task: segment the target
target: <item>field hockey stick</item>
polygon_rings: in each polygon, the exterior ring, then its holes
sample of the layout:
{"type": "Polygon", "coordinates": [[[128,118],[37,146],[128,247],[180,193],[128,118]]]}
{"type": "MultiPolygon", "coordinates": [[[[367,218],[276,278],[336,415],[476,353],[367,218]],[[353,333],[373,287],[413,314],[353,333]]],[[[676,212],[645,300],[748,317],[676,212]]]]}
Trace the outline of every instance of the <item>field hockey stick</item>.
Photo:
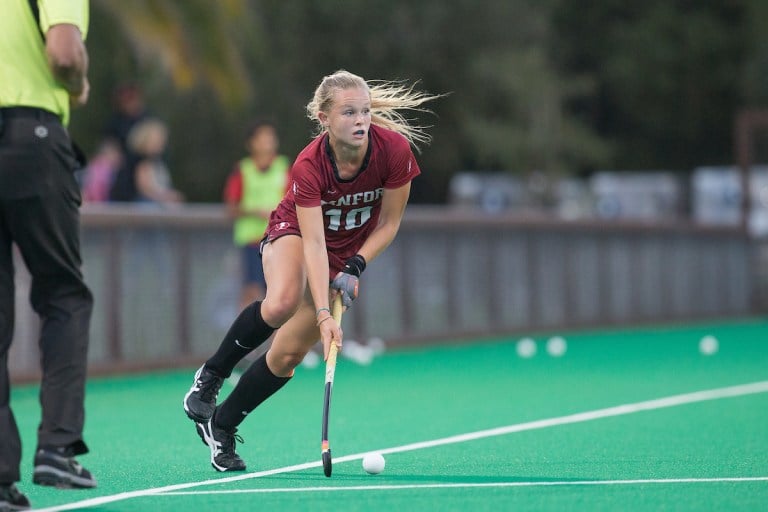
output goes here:
{"type": "MultiPolygon", "coordinates": [[[[322,420],[322,434],[321,453],[325,477],[330,477],[332,473],[332,460],[328,434],[329,419],[331,399],[338,349],[335,341],[330,344],[328,357],[326,361],[325,384],[325,389],[322,420]]],[[[341,326],[342,313],[343,309],[342,305],[341,294],[340,293],[335,296],[332,307],[332,315],[338,326],[341,326]]]]}

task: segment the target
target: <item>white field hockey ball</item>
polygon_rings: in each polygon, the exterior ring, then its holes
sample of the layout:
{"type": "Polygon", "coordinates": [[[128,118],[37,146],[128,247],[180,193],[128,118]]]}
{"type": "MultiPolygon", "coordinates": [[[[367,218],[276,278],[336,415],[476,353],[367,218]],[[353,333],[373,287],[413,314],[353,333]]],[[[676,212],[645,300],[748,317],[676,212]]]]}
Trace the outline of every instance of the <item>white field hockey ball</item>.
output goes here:
{"type": "Polygon", "coordinates": [[[567,345],[566,341],[563,337],[559,336],[554,336],[549,338],[546,344],[546,349],[548,354],[553,357],[560,357],[564,355],[567,349],[567,345]]]}
{"type": "Polygon", "coordinates": [[[528,358],[533,357],[536,353],[536,344],[534,340],[530,338],[523,338],[516,343],[516,349],[518,356],[524,358],[528,358]]]}
{"type": "Polygon", "coordinates": [[[363,468],[367,473],[372,474],[377,474],[381,473],[384,469],[385,465],[385,459],[381,454],[377,453],[368,453],[363,457],[362,464],[363,468]]]}

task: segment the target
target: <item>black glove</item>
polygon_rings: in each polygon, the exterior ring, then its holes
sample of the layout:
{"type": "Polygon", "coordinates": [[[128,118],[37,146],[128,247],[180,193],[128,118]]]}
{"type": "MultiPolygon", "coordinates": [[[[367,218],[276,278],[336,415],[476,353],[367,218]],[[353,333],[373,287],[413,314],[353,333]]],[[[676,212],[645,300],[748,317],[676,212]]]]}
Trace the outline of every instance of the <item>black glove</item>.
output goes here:
{"type": "Polygon", "coordinates": [[[343,306],[349,308],[358,294],[359,281],[359,277],[366,267],[366,260],[358,254],[351,257],[346,261],[343,270],[336,275],[331,283],[331,288],[338,290],[341,294],[343,306]]]}

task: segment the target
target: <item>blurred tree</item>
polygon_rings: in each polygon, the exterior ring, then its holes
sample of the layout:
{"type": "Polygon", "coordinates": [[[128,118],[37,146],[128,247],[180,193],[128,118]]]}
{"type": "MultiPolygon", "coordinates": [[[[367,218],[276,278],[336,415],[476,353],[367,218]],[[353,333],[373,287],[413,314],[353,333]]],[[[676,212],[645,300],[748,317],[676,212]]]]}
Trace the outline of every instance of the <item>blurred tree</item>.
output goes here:
{"type": "Polygon", "coordinates": [[[752,0],[747,3],[746,25],[743,29],[749,38],[750,47],[747,53],[747,59],[743,75],[740,77],[745,99],[745,105],[763,108],[768,108],[768,3],[763,0],[752,0]]]}
{"type": "Polygon", "coordinates": [[[590,128],[571,116],[565,108],[568,99],[581,96],[592,89],[588,81],[558,79],[548,62],[543,48],[538,46],[520,50],[486,54],[476,59],[470,69],[484,93],[474,106],[474,112],[482,115],[466,116],[467,133],[473,143],[476,165],[483,168],[516,170],[529,172],[539,170],[555,173],[566,172],[580,165],[596,165],[607,161],[608,151],[607,145],[592,133],[590,128]]]}
{"type": "Polygon", "coordinates": [[[150,108],[172,127],[169,159],[176,183],[192,201],[218,201],[226,174],[243,151],[243,129],[252,117],[270,117],[277,123],[285,152],[294,155],[308,142],[312,128],[303,110],[321,77],[342,67],[370,79],[405,79],[432,93],[451,93],[431,106],[437,115],[414,114],[415,122],[432,126],[433,144],[424,148],[419,160],[425,173],[414,185],[414,201],[443,201],[453,172],[473,169],[515,172],[576,173],[598,168],[676,168],[686,170],[696,165],[731,161],[731,122],[734,111],[747,98],[756,102],[768,99],[765,75],[768,51],[764,21],[767,13],[764,0],[652,0],[636,5],[617,0],[596,0],[587,3],[568,0],[425,0],[419,2],[368,0],[363,3],[350,0],[186,0],[92,0],[92,19],[88,45],[92,58],[93,97],[87,111],[74,117],[73,134],[92,150],[110,110],[110,92],[125,80],[138,82],[145,90],[150,108]]]}
{"type": "Polygon", "coordinates": [[[641,3],[631,3],[615,0],[584,3],[561,0],[555,12],[554,21],[558,36],[553,42],[553,54],[562,72],[586,74],[598,85],[589,100],[576,103],[572,106],[588,123],[613,144],[615,151],[611,164],[616,169],[644,169],[665,168],[687,170],[702,164],[721,164],[731,162],[733,112],[743,100],[739,82],[749,42],[745,26],[748,0],[690,2],[685,0],[651,0],[641,3]]]}
{"type": "Polygon", "coordinates": [[[231,108],[242,107],[250,97],[252,84],[245,66],[239,42],[233,35],[238,29],[258,29],[251,25],[245,25],[249,8],[246,0],[220,0],[212,10],[210,2],[202,0],[192,0],[182,3],[169,0],[135,0],[128,2],[117,0],[93,0],[94,8],[111,18],[120,26],[125,41],[129,44],[140,65],[145,68],[156,65],[171,79],[174,87],[182,92],[191,90],[202,83],[210,87],[224,106],[231,108]]]}
{"type": "Polygon", "coordinates": [[[170,0],[136,0],[129,2],[114,0],[91,0],[91,26],[88,44],[91,60],[92,97],[87,113],[74,119],[72,130],[90,151],[96,147],[103,127],[111,112],[111,92],[124,81],[136,82],[145,90],[151,112],[169,123],[171,138],[169,153],[174,180],[191,200],[219,201],[221,185],[229,163],[223,155],[237,155],[243,147],[241,134],[246,120],[238,120],[236,113],[243,111],[253,100],[254,84],[241,48],[258,48],[258,25],[246,0],[221,0],[213,9],[208,1],[194,0],[181,3],[170,0]]]}

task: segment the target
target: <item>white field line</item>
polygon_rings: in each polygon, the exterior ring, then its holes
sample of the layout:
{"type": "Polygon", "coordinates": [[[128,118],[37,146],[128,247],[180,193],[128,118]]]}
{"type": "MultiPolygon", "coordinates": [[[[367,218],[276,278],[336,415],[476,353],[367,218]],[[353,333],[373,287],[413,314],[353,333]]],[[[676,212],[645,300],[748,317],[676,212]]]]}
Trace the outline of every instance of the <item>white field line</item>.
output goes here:
{"type": "MultiPolygon", "coordinates": [[[[754,383],[688,393],[563,416],[517,424],[426,441],[377,450],[372,450],[384,454],[404,452],[469,441],[520,432],[577,423],[647,411],[667,408],[694,403],[768,392],[768,380],[754,383]]],[[[119,493],[36,510],[40,512],[54,512],[92,507],[133,498],[210,485],[226,483],[304,470],[322,466],[322,461],[316,461],[269,470],[242,474],[234,476],[119,493]]],[[[370,451],[334,458],[336,463],[362,459],[370,451]]]]}
{"type": "Polygon", "coordinates": [[[229,490],[195,491],[182,491],[159,493],[155,495],[159,496],[204,495],[239,494],[283,493],[354,491],[411,490],[432,489],[477,488],[549,487],[560,486],[620,486],[643,485],[676,484],[729,483],[768,482],[768,476],[761,477],[732,477],[698,478],[645,479],[577,481],[536,481],[469,483],[425,484],[379,485],[291,488],[272,488],[229,490]]]}

